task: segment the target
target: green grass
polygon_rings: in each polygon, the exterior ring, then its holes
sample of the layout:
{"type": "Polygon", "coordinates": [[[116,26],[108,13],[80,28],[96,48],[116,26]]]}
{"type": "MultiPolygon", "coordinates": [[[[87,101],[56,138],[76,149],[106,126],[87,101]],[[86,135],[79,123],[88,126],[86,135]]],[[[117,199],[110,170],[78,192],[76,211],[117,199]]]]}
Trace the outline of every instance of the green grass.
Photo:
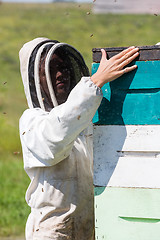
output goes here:
{"type": "Polygon", "coordinates": [[[26,220],[29,213],[29,209],[25,203],[23,195],[28,184],[28,179],[24,176],[25,174],[23,170],[23,168],[21,158],[23,157],[18,157],[17,155],[7,154],[3,154],[5,155],[1,155],[0,170],[1,179],[0,204],[1,211],[0,226],[0,236],[17,235],[21,235],[24,231],[24,223],[26,220]]]}
{"type": "Polygon", "coordinates": [[[29,183],[29,180],[23,169],[22,155],[18,129],[18,120],[25,108],[27,107],[20,76],[19,69],[18,51],[25,42],[39,36],[43,36],[71,44],[79,50],[83,55],[89,68],[91,67],[92,57],[92,48],[97,47],[106,47],[139,45],[151,45],[160,41],[159,36],[160,23],[159,16],[145,15],[94,15],[91,10],[92,5],[71,3],[69,4],[62,3],[58,4],[1,4],[0,7],[0,96],[0,179],[1,183],[0,192],[0,211],[1,215],[0,222],[0,236],[18,235],[23,234],[25,223],[29,210],[24,199],[26,189],[29,183]],[[86,12],[90,12],[89,16],[86,12]]]}

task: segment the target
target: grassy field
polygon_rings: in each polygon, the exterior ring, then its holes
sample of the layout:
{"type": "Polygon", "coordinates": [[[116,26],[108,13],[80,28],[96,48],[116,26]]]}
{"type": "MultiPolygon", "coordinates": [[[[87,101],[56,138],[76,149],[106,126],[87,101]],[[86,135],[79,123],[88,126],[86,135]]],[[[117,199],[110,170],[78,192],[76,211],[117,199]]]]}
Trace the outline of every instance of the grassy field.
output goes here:
{"type": "Polygon", "coordinates": [[[105,47],[139,45],[152,45],[159,41],[159,35],[160,23],[159,16],[143,15],[93,15],[91,9],[93,5],[72,3],[68,4],[56,4],[38,4],[1,4],[0,7],[0,180],[1,184],[0,189],[0,211],[1,215],[0,222],[0,236],[21,235],[24,231],[25,222],[29,213],[29,209],[26,204],[24,198],[26,189],[29,183],[29,180],[23,169],[22,155],[18,130],[18,121],[23,111],[27,106],[23,91],[19,69],[18,51],[25,42],[39,36],[45,36],[52,39],[58,39],[59,41],[66,42],[76,47],[83,55],[89,68],[91,67],[92,57],[92,47],[105,47]]]}

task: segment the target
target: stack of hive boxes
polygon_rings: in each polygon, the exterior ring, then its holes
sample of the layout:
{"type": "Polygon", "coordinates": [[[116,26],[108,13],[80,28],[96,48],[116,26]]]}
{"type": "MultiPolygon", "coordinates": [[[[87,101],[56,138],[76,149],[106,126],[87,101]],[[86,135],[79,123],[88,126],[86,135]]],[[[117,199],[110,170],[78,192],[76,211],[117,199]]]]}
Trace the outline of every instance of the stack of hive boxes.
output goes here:
{"type": "MultiPolygon", "coordinates": [[[[94,127],[94,177],[95,199],[95,225],[96,239],[117,240],[160,240],[160,59],[160,46],[146,46],[140,48],[140,56],[133,64],[137,64],[138,68],[134,71],[126,74],[114,81],[104,85],[102,89],[104,97],[100,106],[93,119],[94,127]]],[[[101,55],[100,49],[93,49],[93,58],[92,73],[96,72],[98,68],[101,55]]],[[[108,59],[125,48],[106,48],[108,59]]]]}

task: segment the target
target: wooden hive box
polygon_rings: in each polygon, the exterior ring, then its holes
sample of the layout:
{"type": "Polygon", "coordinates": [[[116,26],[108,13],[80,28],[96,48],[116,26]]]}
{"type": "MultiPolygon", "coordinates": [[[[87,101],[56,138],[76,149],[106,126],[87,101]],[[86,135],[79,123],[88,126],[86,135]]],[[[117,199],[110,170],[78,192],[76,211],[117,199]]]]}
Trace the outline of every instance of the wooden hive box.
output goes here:
{"type": "MultiPolygon", "coordinates": [[[[102,89],[103,93],[103,100],[93,119],[94,127],[93,139],[94,159],[95,219],[95,239],[118,240],[160,240],[160,46],[146,46],[140,47],[140,55],[133,64],[138,65],[138,68],[132,72],[126,74],[113,82],[105,84],[102,89]]],[[[92,73],[96,72],[98,68],[101,55],[100,49],[93,49],[93,58],[92,73]]],[[[105,48],[108,58],[113,56],[126,48],[105,48]]]]}

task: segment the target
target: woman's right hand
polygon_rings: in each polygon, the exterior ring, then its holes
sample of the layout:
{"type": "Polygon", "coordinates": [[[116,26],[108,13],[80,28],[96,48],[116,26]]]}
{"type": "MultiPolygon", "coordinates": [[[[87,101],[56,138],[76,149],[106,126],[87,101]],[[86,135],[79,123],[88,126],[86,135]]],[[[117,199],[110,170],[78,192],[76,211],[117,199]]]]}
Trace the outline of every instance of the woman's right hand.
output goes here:
{"type": "Polygon", "coordinates": [[[110,82],[121,76],[125,73],[129,72],[137,68],[137,65],[132,65],[134,66],[123,68],[127,65],[133,61],[139,54],[139,48],[133,47],[129,47],[118,54],[107,60],[106,55],[106,51],[103,49],[101,49],[102,55],[99,67],[97,71],[94,75],[91,76],[91,80],[99,87],[101,88],[105,83],[110,82]]]}

